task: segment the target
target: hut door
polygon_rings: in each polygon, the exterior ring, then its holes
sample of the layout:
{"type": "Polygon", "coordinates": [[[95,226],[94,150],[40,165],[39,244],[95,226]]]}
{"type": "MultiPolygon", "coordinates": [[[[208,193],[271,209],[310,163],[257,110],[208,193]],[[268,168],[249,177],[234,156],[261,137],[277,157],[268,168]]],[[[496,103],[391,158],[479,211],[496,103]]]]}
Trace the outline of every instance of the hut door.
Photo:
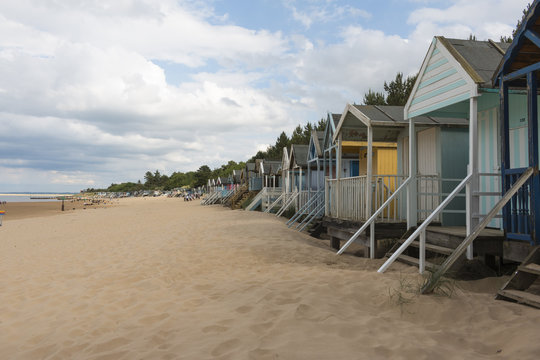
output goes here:
{"type": "Polygon", "coordinates": [[[350,173],[351,171],[351,177],[355,177],[359,176],[359,161],[357,160],[351,160],[351,168],[350,173]]]}
{"type": "MultiPolygon", "coordinates": [[[[437,161],[437,128],[430,128],[417,133],[418,179],[417,178],[418,190],[418,207],[420,211],[418,215],[418,220],[425,220],[430,213],[439,205],[440,201],[439,188],[440,188],[437,161]]],[[[434,221],[440,221],[438,218],[434,221]]]]}

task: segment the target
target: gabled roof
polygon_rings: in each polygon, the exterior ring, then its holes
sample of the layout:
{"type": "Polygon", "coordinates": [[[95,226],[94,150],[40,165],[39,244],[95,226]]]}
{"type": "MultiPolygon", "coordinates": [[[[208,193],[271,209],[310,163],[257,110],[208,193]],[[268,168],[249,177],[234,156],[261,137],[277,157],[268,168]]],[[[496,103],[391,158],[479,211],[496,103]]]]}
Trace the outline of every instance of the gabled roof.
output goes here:
{"type": "Polygon", "coordinates": [[[324,137],[325,133],[322,131],[312,131],[310,138],[310,141],[308,149],[309,153],[308,154],[308,163],[310,159],[322,158],[323,156],[323,145],[324,137]],[[312,148],[314,149],[314,153],[312,155],[312,148]]]}
{"type": "Polygon", "coordinates": [[[291,144],[291,149],[289,165],[291,169],[292,168],[296,166],[303,167],[307,167],[307,165],[308,145],[291,144]]]}
{"type": "MultiPolygon", "coordinates": [[[[373,129],[373,141],[396,141],[399,133],[402,129],[408,126],[408,122],[404,117],[404,106],[357,105],[347,104],[344,110],[334,136],[334,141],[336,141],[339,134],[344,128],[357,128],[353,135],[357,137],[353,140],[367,141],[367,129],[370,125],[373,129]]],[[[467,124],[466,120],[462,119],[455,119],[435,118],[427,116],[414,117],[415,124],[419,124],[437,126],[443,124],[467,124]]],[[[353,139],[343,139],[347,141],[353,139]]]]}
{"type": "Polygon", "coordinates": [[[452,39],[448,39],[440,36],[437,38],[452,54],[473,80],[484,87],[491,87],[491,81],[493,74],[509,46],[509,43],[498,43],[490,40],[486,41],[452,39]]]}
{"type": "Polygon", "coordinates": [[[492,76],[509,45],[492,41],[484,41],[451,39],[436,35],[431,43],[410,96],[405,107],[405,117],[408,118],[428,114],[439,109],[461,102],[478,95],[480,88],[490,88],[492,76]]]}
{"type": "MultiPolygon", "coordinates": [[[[529,66],[533,67],[536,64],[540,63],[540,9],[539,0],[535,0],[524,18],[512,42],[507,50],[505,55],[500,61],[492,77],[492,82],[494,86],[498,86],[500,76],[510,74],[529,66]]],[[[524,86],[524,82],[521,78],[520,80],[514,80],[512,85],[524,86]]]]}
{"type": "Polygon", "coordinates": [[[283,171],[289,169],[289,164],[290,158],[289,153],[287,147],[284,147],[283,149],[281,165],[280,169],[283,171]]]}
{"type": "Polygon", "coordinates": [[[267,175],[273,175],[277,174],[281,166],[281,161],[277,161],[263,160],[260,166],[261,166],[262,174],[267,175]]]}
{"type": "Polygon", "coordinates": [[[333,144],[333,137],[340,120],[341,116],[341,114],[337,114],[329,113],[327,115],[326,126],[324,132],[324,134],[322,146],[322,150],[324,151],[330,148],[333,144]]]}
{"type": "Polygon", "coordinates": [[[256,168],[256,164],[253,162],[250,162],[246,163],[246,168],[248,172],[255,172],[256,168]]]}

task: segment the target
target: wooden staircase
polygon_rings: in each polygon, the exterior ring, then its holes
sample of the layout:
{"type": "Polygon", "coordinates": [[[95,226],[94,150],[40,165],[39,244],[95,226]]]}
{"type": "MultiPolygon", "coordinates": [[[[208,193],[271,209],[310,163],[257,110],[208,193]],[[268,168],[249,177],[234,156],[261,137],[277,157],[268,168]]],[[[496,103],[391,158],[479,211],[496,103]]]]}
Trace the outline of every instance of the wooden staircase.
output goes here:
{"type": "MultiPolygon", "coordinates": [[[[425,245],[426,253],[426,259],[425,266],[427,270],[434,271],[441,265],[448,256],[450,256],[466,237],[465,228],[461,227],[451,227],[429,226],[426,230],[426,241],[425,245]]],[[[480,251],[493,252],[491,249],[496,249],[504,238],[502,232],[494,230],[487,229],[475,240],[475,250],[477,247],[480,251]]],[[[410,265],[419,266],[419,255],[420,243],[418,239],[411,243],[405,252],[400,255],[397,260],[410,265]]],[[[408,237],[414,229],[410,229],[392,248],[385,256],[390,257],[397,249],[408,237]]],[[[466,262],[466,256],[462,254],[451,268],[449,272],[457,272],[466,262]]]]}
{"type": "Polygon", "coordinates": [[[249,192],[247,184],[244,184],[243,186],[239,188],[229,201],[230,201],[230,206],[232,210],[239,208],[244,200],[245,200],[247,196],[245,195],[249,195],[249,192]]]}
{"type": "Polygon", "coordinates": [[[496,299],[512,301],[528,305],[533,307],[540,308],[540,246],[535,246],[510,279],[498,292],[496,299]]]}

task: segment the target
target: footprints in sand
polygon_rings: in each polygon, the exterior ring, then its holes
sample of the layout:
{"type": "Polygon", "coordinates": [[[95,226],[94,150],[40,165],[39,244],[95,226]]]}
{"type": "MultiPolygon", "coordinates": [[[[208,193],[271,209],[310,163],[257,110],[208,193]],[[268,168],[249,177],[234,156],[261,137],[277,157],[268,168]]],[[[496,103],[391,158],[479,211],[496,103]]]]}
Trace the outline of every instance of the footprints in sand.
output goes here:
{"type": "Polygon", "coordinates": [[[163,313],[157,315],[147,316],[140,319],[138,321],[141,325],[148,326],[153,325],[166,319],[170,317],[171,316],[167,313],[163,313]]]}
{"type": "Polygon", "coordinates": [[[232,339],[221,343],[218,345],[211,351],[211,355],[216,356],[222,356],[232,352],[239,347],[241,343],[239,339],[232,339]]]}
{"type": "Polygon", "coordinates": [[[249,313],[253,308],[252,306],[246,305],[245,306],[241,306],[239,307],[235,310],[237,313],[244,314],[249,313]]]}
{"type": "Polygon", "coordinates": [[[212,326],[207,326],[202,329],[202,332],[206,334],[207,333],[221,333],[225,332],[229,330],[229,327],[225,326],[217,325],[210,325],[212,326]]]}

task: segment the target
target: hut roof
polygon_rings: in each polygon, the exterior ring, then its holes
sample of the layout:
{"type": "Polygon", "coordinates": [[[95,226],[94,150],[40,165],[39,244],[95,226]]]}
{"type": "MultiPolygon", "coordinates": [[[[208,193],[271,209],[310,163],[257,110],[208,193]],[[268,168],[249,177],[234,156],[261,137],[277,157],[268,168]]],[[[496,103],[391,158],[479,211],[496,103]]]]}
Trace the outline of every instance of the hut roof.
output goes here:
{"type": "Polygon", "coordinates": [[[263,171],[265,175],[271,175],[278,174],[278,172],[281,166],[281,161],[276,161],[264,160],[262,163],[263,171]]]}
{"type": "MultiPolygon", "coordinates": [[[[395,141],[401,128],[407,127],[408,122],[404,117],[404,106],[355,105],[347,104],[335,133],[334,140],[335,141],[340,131],[345,127],[360,128],[366,128],[371,125],[374,130],[374,134],[373,141],[395,141]]],[[[451,118],[438,118],[427,116],[419,116],[414,118],[414,122],[417,124],[431,125],[435,126],[440,125],[468,125],[467,119],[451,118]]],[[[364,131],[355,133],[358,138],[354,140],[367,141],[367,133],[364,131]]]]}
{"type": "Polygon", "coordinates": [[[499,42],[495,42],[491,40],[485,41],[454,39],[439,36],[436,38],[452,55],[460,64],[474,82],[484,87],[492,87],[492,78],[494,73],[501,61],[510,44],[499,42]]]}
{"type": "Polygon", "coordinates": [[[298,166],[303,167],[307,167],[307,158],[309,149],[309,145],[292,144],[291,147],[291,155],[290,153],[291,158],[290,165],[294,165],[295,164],[298,166]]]}
{"type": "Polygon", "coordinates": [[[246,163],[246,168],[248,172],[254,172],[256,169],[256,164],[253,162],[250,162],[246,163]]]}
{"type": "Polygon", "coordinates": [[[311,137],[310,140],[310,146],[312,142],[313,143],[315,148],[315,152],[314,156],[310,154],[309,158],[321,158],[323,155],[324,140],[325,132],[323,131],[312,131],[311,137]]]}
{"type": "Polygon", "coordinates": [[[334,123],[334,128],[337,128],[338,125],[341,117],[341,114],[336,114],[332,113],[331,115],[333,123],[334,123]]]}

